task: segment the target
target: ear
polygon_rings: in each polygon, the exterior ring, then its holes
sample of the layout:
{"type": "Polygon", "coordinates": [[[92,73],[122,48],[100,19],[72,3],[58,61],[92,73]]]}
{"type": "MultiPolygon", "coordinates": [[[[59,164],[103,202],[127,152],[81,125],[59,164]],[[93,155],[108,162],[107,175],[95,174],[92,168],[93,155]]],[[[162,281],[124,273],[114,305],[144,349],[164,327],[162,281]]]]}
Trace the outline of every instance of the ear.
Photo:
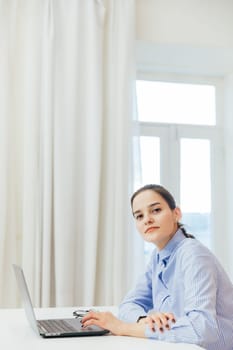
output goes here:
{"type": "Polygon", "coordinates": [[[178,207],[177,206],[174,210],[174,217],[176,222],[179,222],[182,216],[182,213],[180,208],[178,207]]]}

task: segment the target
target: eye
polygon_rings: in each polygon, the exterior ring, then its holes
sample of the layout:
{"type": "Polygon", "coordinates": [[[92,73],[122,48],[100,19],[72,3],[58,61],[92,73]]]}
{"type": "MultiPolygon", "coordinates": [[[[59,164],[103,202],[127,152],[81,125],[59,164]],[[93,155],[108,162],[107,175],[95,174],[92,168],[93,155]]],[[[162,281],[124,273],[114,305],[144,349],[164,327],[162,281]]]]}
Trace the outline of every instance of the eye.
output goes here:
{"type": "Polygon", "coordinates": [[[142,214],[137,214],[136,216],[135,214],[135,219],[139,221],[140,220],[144,217],[143,216],[142,214]]]}
{"type": "Polygon", "coordinates": [[[162,209],[159,207],[157,208],[155,208],[151,211],[156,214],[160,212],[161,212],[162,209]]]}

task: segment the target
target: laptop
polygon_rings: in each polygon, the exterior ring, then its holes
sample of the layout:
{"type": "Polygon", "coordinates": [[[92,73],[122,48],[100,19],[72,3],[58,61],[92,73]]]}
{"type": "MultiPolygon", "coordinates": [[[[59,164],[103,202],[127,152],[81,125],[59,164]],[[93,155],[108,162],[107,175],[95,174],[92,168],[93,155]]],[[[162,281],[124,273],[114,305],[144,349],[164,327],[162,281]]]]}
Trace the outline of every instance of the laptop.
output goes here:
{"type": "Polygon", "coordinates": [[[94,325],[86,328],[82,328],[81,319],[77,317],[75,318],[46,319],[42,320],[37,320],[35,314],[31,299],[25,278],[24,273],[21,267],[17,265],[13,264],[13,267],[21,296],[22,301],[25,312],[30,325],[37,334],[45,338],[66,337],[91,336],[96,336],[103,335],[109,333],[109,331],[94,325]]]}

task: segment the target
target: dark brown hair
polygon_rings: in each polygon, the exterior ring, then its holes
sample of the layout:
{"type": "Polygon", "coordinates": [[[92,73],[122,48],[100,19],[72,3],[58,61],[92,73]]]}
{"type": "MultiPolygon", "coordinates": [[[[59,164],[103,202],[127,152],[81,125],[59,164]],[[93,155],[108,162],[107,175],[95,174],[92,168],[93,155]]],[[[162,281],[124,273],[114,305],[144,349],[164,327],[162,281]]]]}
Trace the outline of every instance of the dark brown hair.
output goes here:
{"type": "MultiPolygon", "coordinates": [[[[136,196],[141,193],[147,190],[151,190],[159,194],[167,203],[170,209],[173,210],[176,208],[176,203],[174,198],[169,191],[164,188],[163,186],[156,184],[148,184],[140,188],[135,192],[133,194],[131,198],[131,209],[133,206],[133,202],[136,196]]],[[[178,226],[181,230],[185,237],[190,238],[195,238],[194,236],[186,232],[186,230],[183,225],[183,224],[178,222],[178,226]]]]}

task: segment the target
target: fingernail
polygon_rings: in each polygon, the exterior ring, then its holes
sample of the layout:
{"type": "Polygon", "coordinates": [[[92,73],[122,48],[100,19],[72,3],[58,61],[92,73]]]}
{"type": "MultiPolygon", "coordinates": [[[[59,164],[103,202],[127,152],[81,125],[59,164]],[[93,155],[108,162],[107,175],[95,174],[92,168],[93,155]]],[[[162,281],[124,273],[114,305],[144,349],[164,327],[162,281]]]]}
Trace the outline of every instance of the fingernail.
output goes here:
{"type": "Polygon", "coordinates": [[[162,333],[164,331],[162,327],[159,328],[159,329],[162,333]]]}
{"type": "Polygon", "coordinates": [[[175,323],[176,322],[175,319],[172,319],[172,322],[175,323]]]}
{"type": "Polygon", "coordinates": [[[165,326],[168,330],[170,328],[168,324],[165,325],[165,326]]]}

